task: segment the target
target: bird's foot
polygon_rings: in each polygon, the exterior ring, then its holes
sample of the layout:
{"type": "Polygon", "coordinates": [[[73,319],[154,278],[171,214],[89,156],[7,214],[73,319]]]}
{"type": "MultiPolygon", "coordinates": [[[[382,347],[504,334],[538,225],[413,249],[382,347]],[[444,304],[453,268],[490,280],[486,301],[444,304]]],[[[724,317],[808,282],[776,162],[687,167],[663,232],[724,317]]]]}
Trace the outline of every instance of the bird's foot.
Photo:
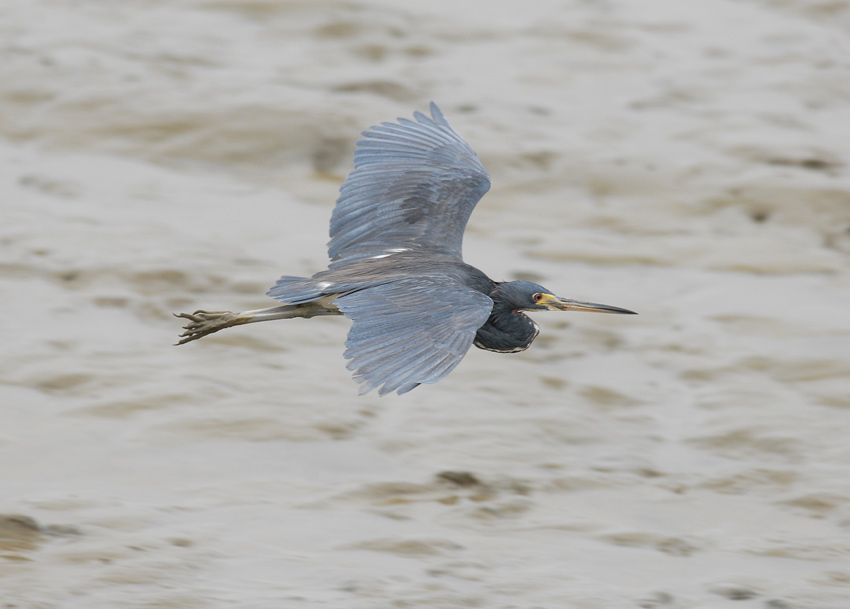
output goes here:
{"type": "Polygon", "coordinates": [[[182,337],[177,344],[180,345],[193,341],[226,328],[245,323],[249,320],[244,315],[227,311],[213,312],[199,310],[191,314],[184,313],[174,314],[175,317],[188,319],[189,323],[184,328],[185,332],[179,336],[182,337]]]}

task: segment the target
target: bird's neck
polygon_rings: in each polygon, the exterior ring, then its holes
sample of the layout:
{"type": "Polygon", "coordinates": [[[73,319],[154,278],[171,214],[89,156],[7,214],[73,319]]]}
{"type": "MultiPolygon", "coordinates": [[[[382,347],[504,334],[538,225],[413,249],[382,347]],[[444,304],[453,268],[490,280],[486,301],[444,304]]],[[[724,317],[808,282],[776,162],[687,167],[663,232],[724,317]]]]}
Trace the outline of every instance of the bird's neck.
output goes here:
{"type": "Polygon", "coordinates": [[[539,332],[538,326],[527,316],[520,312],[515,312],[509,305],[497,300],[494,305],[488,320],[477,332],[474,343],[476,347],[487,350],[506,353],[523,351],[529,347],[539,332]]]}

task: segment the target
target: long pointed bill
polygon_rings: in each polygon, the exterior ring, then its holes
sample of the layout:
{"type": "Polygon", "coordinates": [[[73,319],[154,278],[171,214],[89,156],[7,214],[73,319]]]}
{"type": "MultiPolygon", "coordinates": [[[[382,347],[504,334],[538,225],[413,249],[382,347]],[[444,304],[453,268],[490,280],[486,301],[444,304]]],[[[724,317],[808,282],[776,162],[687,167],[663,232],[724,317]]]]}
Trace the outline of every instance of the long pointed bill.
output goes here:
{"type": "Polygon", "coordinates": [[[638,314],[633,311],[618,307],[594,303],[585,302],[562,298],[547,294],[545,294],[537,303],[547,306],[550,310],[567,311],[578,311],[593,312],[613,314],[638,314]]]}

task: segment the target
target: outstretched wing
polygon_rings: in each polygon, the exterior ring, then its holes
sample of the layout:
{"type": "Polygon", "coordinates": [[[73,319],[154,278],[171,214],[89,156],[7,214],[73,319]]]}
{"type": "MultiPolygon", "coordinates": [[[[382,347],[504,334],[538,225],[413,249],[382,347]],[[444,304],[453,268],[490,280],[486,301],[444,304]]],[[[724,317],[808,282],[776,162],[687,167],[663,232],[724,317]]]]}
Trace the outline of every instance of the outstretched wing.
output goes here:
{"type": "Polygon", "coordinates": [[[403,279],[343,295],[334,302],[341,312],[353,321],[346,344],[345,356],[357,382],[361,383],[360,395],[380,386],[380,396],[396,390],[400,395],[423,383],[437,383],[457,366],[471,346],[477,330],[488,318],[494,302],[485,294],[470,289],[456,280],[447,278],[418,277],[403,279]]]}
{"type": "Polygon", "coordinates": [[[410,250],[434,251],[461,257],[462,239],[466,224],[476,204],[490,188],[489,175],[470,146],[453,130],[437,106],[431,102],[431,119],[418,112],[414,113],[417,122],[400,118],[397,123],[384,123],[364,132],[357,143],[354,158],[355,169],[343,184],[331,218],[329,252],[332,262],[369,258],[410,250]]]}

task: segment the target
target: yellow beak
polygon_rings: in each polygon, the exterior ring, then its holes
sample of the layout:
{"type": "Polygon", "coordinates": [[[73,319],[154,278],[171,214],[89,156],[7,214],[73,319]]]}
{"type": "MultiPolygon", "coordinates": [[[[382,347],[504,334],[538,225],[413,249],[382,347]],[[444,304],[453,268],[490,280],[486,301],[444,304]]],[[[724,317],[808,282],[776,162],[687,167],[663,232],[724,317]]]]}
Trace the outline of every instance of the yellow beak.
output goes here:
{"type": "Polygon", "coordinates": [[[550,310],[563,311],[578,311],[593,312],[613,314],[637,314],[633,311],[608,305],[585,302],[562,298],[549,294],[542,294],[541,299],[537,301],[537,304],[545,306],[550,310]]]}

